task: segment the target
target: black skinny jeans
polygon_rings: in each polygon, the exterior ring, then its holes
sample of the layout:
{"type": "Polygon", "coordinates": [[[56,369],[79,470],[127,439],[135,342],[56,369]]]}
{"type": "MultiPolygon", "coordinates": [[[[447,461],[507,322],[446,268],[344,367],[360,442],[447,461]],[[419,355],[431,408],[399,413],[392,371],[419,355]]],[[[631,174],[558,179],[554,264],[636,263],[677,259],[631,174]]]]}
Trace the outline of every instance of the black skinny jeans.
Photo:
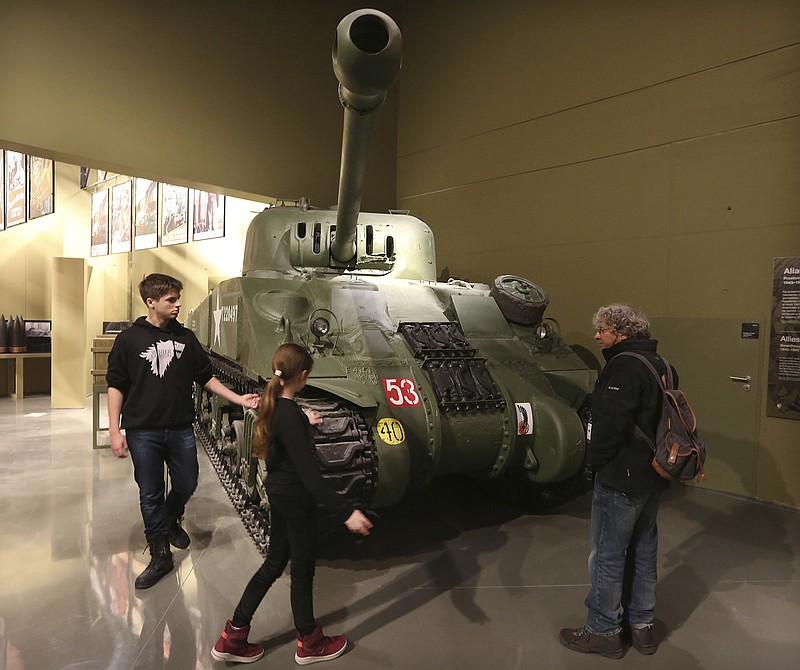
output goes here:
{"type": "Polygon", "coordinates": [[[270,543],[267,558],[248,583],[232,617],[232,624],[237,627],[250,625],[255,612],[271,586],[282,573],[291,559],[291,606],[295,627],[302,636],[312,632],[316,626],[313,611],[313,582],[315,567],[316,505],[312,496],[269,495],[271,515],[270,543]]]}

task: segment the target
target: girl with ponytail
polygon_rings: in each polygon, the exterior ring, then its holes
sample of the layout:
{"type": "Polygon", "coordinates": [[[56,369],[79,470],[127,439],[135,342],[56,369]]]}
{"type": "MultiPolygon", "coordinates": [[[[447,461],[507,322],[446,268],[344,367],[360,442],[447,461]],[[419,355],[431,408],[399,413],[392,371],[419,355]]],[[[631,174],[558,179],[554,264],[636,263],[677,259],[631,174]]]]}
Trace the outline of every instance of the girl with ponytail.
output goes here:
{"type": "MultiPolygon", "coordinates": [[[[258,419],[255,426],[255,431],[252,449],[252,457],[266,460],[271,434],[271,424],[277,400],[281,396],[287,382],[291,384],[299,379],[305,370],[305,380],[313,367],[313,360],[308,351],[296,344],[285,344],[278,347],[273,356],[272,361],[273,374],[263,390],[258,409],[258,419]]],[[[321,417],[317,416],[313,417],[315,424],[321,422],[321,417]]],[[[293,389],[288,398],[295,396],[293,389]]]]}
{"type": "Polygon", "coordinates": [[[308,417],[294,401],[294,395],[304,388],[313,365],[313,359],[305,349],[293,342],[278,347],[272,358],[273,374],[261,395],[253,443],[253,457],[266,459],[268,473],[265,485],[269,497],[271,518],[270,541],[267,558],[248,583],[234,613],[211,652],[213,658],[221,661],[251,663],[264,655],[263,646],[247,642],[251,619],[270,587],[291,561],[291,607],[298,640],[295,662],[302,665],[336,658],[345,651],[347,641],[344,636],[325,636],[313,613],[313,580],[315,569],[316,508],[319,503],[332,510],[351,532],[367,536],[372,524],[353,502],[333,490],[320,474],[309,423],[320,424],[324,419],[314,411],[308,417]]]}

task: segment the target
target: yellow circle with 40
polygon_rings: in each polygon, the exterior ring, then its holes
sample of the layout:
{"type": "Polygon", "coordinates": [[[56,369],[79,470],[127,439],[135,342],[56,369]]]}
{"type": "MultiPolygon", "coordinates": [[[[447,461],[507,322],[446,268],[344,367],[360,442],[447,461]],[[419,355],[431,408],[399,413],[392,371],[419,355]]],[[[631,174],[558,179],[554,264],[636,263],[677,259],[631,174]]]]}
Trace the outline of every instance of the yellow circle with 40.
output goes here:
{"type": "Polygon", "coordinates": [[[399,444],[405,441],[405,432],[401,422],[393,418],[383,418],[378,421],[377,428],[377,433],[382,441],[390,445],[394,445],[399,444]]]}

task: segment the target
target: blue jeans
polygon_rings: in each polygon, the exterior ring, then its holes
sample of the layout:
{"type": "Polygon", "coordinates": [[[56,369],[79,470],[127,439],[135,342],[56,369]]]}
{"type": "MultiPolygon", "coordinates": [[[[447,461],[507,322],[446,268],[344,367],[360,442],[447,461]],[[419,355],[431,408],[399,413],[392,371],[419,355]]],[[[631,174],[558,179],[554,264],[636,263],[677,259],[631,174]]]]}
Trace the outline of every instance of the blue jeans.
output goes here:
{"type": "Polygon", "coordinates": [[[140,505],[147,541],[157,536],[167,534],[168,518],[177,518],[183,515],[186,504],[197,487],[199,467],[194,433],[191,426],[179,428],[140,429],[126,429],[126,437],[134,468],[134,476],[140,491],[140,505]],[[165,498],[165,464],[170,478],[170,489],[165,498]]]}
{"type": "Polygon", "coordinates": [[[628,496],[595,480],[591,516],[591,550],[588,562],[591,588],[585,602],[588,609],[587,629],[594,634],[608,636],[621,632],[624,617],[632,628],[653,623],[656,598],[658,535],[656,520],[661,492],[640,496],[628,496]]]}
{"type": "Polygon", "coordinates": [[[237,627],[250,625],[253,615],[271,586],[282,573],[291,559],[291,576],[290,599],[295,628],[303,636],[313,631],[316,625],[313,609],[313,580],[315,572],[316,514],[316,504],[312,496],[269,495],[271,520],[269,548],[267,558],[248,583],[232,618],[232,624],[237,627]]]}

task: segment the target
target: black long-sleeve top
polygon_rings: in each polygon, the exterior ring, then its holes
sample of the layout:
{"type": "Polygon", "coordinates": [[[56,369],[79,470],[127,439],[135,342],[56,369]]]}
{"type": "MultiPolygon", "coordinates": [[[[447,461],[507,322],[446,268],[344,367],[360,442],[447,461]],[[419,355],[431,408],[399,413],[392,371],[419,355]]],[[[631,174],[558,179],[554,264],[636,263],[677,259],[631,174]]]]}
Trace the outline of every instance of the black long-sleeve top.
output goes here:
{"type": "Polygon", "coordinates": [[[317,503],[329,509],[339,521],[344,522],[357,507],[354,503],[336,492],[328,482],[322,477],[316,455],[308,418],[298,405],[292,400],[278,397],[271,422],[272,439],[268,447],[266,489],[268,494],[295,496],[311,495],[317,503]]]}
{"type": "MultiPolygon", "coordinates": [[[[641,495],[665,489],[670,483],[659,476],[652,466],[653,450],[644,438],[636,432],[636,426],[654,442],[662,403],[662,390],[644,363],[631,356],[619,356],[620,352],[631,351],[644,355],[660,373],[666,374],[666,362],[656,353],[657,341],[650,339],[627,339],[602,351],[607,362],[598,379],[591,401],[592,422],[591,436],[587,450],[587,464],[596,470],[596,477],[603,483],[628,495],[641,495]]],[[[677,373],[673,370],[674,381],[677,385],[677,373]]]]}

